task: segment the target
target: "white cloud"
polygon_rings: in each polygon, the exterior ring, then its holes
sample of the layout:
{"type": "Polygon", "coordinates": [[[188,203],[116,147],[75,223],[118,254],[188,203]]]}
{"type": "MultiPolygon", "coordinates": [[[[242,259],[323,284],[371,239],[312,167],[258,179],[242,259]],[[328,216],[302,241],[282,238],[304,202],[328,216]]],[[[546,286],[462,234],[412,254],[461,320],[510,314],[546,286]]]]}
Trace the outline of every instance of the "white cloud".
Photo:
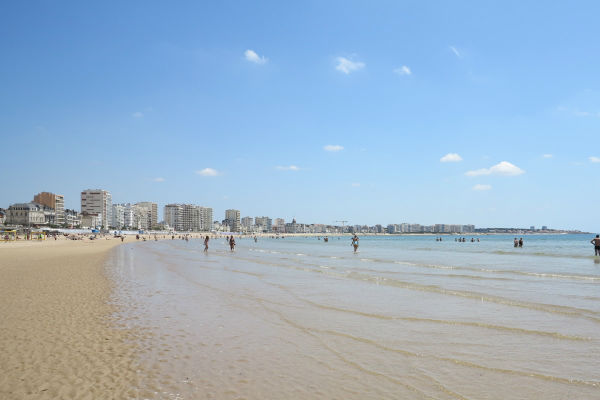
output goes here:
{"type": "Polygon", "coordinates": [[[448,153],[440,159],[440,162],[459,162],[463,160],[461,156],[459,154],[455,153],[448,153]]]}
{"type": "Polygon", "coordinates": [[[590,162],[595,163],[600,163],[600,157],[598,157],[590,156],[589,159],[590,162]]]}
{"type": "Polygon", "coordinates": [[[491,190],[492,188],[492,186],[487,184],[476,184],[472,189],[476,191],[484,191],[491,190]]]}
{"type": "Polygon", "coordinates": [[[449,49],[454,53],[456,57],[461,58],[462,58],[462,55],[457,48],[453,46],[449,46],[449,49]]]}
{"type": "Polygon", "coordinates": [[[132,115],[132,117],[137,118],[141,118],[145,115],[143,113],[138,111],[139,112],[134,112],[132,115]]]}
{"type": "Polygon", "coordinates": [[[259,56],[256,52],[250,49],[249,49],[244,52],[244,53],[246,60],[257,64],[264,64],[269,60],[263,56],[259,56]]]}
{"type": "Polygon", "coordinates": [[[324,145],[324,150],[330,152],[336,152],[340,151],[344,149],[344,147],[340,145],[326,145],[325,147],[324,145]]]}
{"type": "Polygon", "coordinates": [[[549,158],[553,158],[553,154],[542,154],[544,155],[541,157],[546,158],[548,159],[549,158]]]}
{"type": "Polygon", "coordinates": [[[518,167],[506,161],[503,161],[489,168],[484,168],[476,170],[466,172],[465,175],[470,176],[495,175],[512,176],[520,175],[526,172],[518,167]]]}
{"type": "Polygon", "coordinates": [[[411,75],[412,73],[412,72],[408,66],[404,65],[400,67],[395,69],[394,68],[394,72],[399,75],[411,75]]]}
{"type": "Polygon", "coordinates": [[[351,186],[354,187],[360,187],[361,186],[360,183],[352,183],[351,186]]]}
{"type": "Polygon", "coordinates": [[[291,166],[277,166],[276,169],[280,170],[295,171],[299,171],[300,169],[300,168],[294,165],[289,165],[291,166]]]}
{"type": "Polygon", "coordinates": [[[203,176],[207,176],[212,177],[217,176],[221,173],[220,172],[212,168],[203,168],[205,169],[195,171],[196,174],[203,176]]]}
{"type": "Polygon", "coordinates": [[[592,116],[592,113],[591,113],[587,111],[581,111],[575,110],[574,112],[573,110],[573,115],[579,117],[585,117],[592,116]]]}
{"type": "Polygon", "coordinates": [[[334,68],[336,68],[336,70],[340,71],[345,74],[350,74],[350,73],[361,69],[365,67],[365,63],[361,62],[355,61],[350,60],[344,57],[337,57],[336,61],[337,59],[338,65],[334,68]]]}
{"type": "Polygon", "coordinates": [[[158,178],[154,178],[153,181],[156,182],[164,182],[165,180],[165,179],[161,177],[156,177],[158,178]]]}

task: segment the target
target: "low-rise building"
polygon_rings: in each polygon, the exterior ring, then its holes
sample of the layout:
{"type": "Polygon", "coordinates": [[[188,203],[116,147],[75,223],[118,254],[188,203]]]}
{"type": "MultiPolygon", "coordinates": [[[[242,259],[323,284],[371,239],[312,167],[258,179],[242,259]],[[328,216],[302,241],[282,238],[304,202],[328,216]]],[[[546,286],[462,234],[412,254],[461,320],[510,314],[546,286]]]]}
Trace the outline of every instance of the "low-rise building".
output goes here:
{"type": "Polygon", "coordinates": [[[12,205],[8,208],[6,220],[8,224],[29,226],[34,225],[46,225],[52,209],[46,207],[41,204],[33,202],[28,203],[17,203],[12,205]]]}
{"type": "Polygon", "coordinates": [[[95,229],[102,228],[104,221],[101,213],[93,213],[83,212],[80,214],[81,220],[81,228],[95,229]]]}
{"type": "Polygon", "coordinates": [[[75,210],[69,209],[65,209],[64,212],[65,225],[69,228],[75,228],[81,226],[81,219],[79,213],[75,210]]]}

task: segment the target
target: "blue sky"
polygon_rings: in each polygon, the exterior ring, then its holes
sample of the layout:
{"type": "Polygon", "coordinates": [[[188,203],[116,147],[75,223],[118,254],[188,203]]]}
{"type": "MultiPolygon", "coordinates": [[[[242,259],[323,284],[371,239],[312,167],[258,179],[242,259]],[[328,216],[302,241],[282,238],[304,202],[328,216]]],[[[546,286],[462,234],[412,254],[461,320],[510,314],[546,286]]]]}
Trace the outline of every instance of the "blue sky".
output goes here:
{"type": "Polygon", "coordinates": [[[4,169],[0,207],[31,199],[39,190],[63,193],[67,207],[79,209],[79,191],[90,187],[110,190],[115,202],[157,201],[160,207],[172,201],[211,206],[220,220],[226,208],[240,208],[242,215],[293,218],[305,223],[328,223],[344,219],[354,224],[421,223],[470,223],[480,226],[541,226],[599,231],[600,123],[600,46],[599,3],[591,1],[545,4],[517,1],[473,2],[232,2],[5,2],[0,8],[0,130],[4,169]]]}

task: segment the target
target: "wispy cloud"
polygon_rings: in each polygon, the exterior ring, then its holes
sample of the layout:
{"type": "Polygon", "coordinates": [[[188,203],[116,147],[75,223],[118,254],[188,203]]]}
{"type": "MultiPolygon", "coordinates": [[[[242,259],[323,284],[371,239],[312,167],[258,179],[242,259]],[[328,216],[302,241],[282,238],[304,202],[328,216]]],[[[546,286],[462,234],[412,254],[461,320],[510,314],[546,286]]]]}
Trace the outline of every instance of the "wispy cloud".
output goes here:
{"type": "Polygon", "coordinates": [[[263,56],[259,56],[256,52],[250,49],[249,49],[244,52],[244,53],[246,60],[253,63],[261,65],[266,63],[269,60],[263,56]]]}
{"type": "Polygon", "coordinates": [[[477,184],[473,186],[472,190],[477,191],[484,191],[491,190],[492,188],[492,186],[487,184],[477,184]]]}
{"type": "Polygon", "coordinates": [[[463,160],[461,156],[459,154],[455,153],[448,153],[440,159],[440,162],[459,162],[463,160]]]}
{"type": "Polygon", "coordinates": [[[359,183],[352,183],[351,186],[354,187],[359,187],[362,185],[359,183]]]}
{"type": "Polygon", "coordinates": [[[155,178],[152,180],[155,182],[164,182],[165,180],[165,178],[159,177],[155,178]]]}
{"type": "Polygon", "coordinates": [[[336,65],[335,69],[345,74],[349,74],[352,72],[357,71],[365,67],[365,63],[357,61],[353,61],[344,57],[337,57],[338,64],[336,65]]]}
{"type": "Polygon", "coordinates": [[[395,73],[399,75],[411,75],[412,73],[411,69],[408,66],[404,65],[400,67],[395,69],[394,68],[394,73],[395,73]]]}
{"type": "Polygon", "coordinates": [[[340,151],[344,149],[344,147],[340,145],[327,145],[323,147],[325,151],[332,152],[336,152],[340,151]]]}
{"type": "Polygon", "coordinates": [[[547,159],[552,158],[553,158],[553,154],[543,154],[542,157],[547,159]]]}
{"type": "Polygon", "coordinates": [[[476,170],[469,171],[465,173],[465,175],[474,177],[475,176],[489,175],[493,175],[514,176],[523,174],[525,171],[507,161],[503,161],[489,168],[484,168],[476,170]]]}
{"type": "Polygon", "coordinates": [[[454,53],[456,57],[461,58],[462,58],[462,55],[460,51],[454,46],[449,46],[449,49],[454,53]]]}
{"type": "Polygon", "coordinates": [[[566,113],[576,117],[582,118],[593,117],[600,117],[600,112],[589,111],[563,106],[559,106],[555,109],[562,113],[566,113]]]}
{"type": "Polygon", "coordinates": [[[294,165],[289,165],[291,166],[277,166],[276,168],[277,170],[292,171],[299,171],[300,169],[299,167],[294,165]]]}
{"type": "Polygon", "coordinates": [[[590,162],[595,163],[600,163],[600,157],[590,156],[589,159],[590,162]]]}
{"type": "Polygon", "coordinates": [[[203,176],[212,177],[220,175],[220,172],[212,168],[203,168],[205,169],[195,171],[196,174],[203,176]]]}
{"type": "Polygon", "coordinates": [[[141,118],[145,115],[142,112],[138,111],[133,113],[132,112],[132,117],[137,118],[141,118]]]}

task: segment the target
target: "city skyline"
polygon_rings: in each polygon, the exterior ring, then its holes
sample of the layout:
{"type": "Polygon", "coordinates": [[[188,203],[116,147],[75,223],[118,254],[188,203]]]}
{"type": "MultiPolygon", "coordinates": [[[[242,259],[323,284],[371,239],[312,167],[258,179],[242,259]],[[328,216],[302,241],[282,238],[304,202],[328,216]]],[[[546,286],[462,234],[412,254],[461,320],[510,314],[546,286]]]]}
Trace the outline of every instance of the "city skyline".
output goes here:
{"type": "MultiPolygon", "coordinates": [[[[475,224],[447,224],[443,223],[425,224],[411,222],[393,223],[388,222],[373,224],[350,223],[346,220],[337,220],[332,223],[320,222],[297,222],[295,218],[286,223],[284,218],[272,218],[268,216],[242,216],[241,211],[236,209],[226,209],[222,220],[214,219],[213,208],[190,203],[176,203],[166,204],[163,208],[163,218],[159,219],[159,208],[157,203],[149,201],[121,203],[112,202],[112,193],[104,189],[86,189],[81,191],[80,211],[64,208],[64,195],[48,192],[41,192],[35,195],[31,202],[12,203],[6,210],[9,215],[3,214],[3,218],[10,224],[62,226],[64,222],[72,228],[77,227],[89,228],[159,230],[166,227],[179,231],[190,231],[205,232],[214,230],[240,232],[317,233],[336,232],[401,233],[471,233],[476,231],[475,224]],[[26,214],[28,209],[32,209],[31,214],[26,214]],[[12,222],[11,217],[18,219],[12,222]],[[17,214],[11,215],[11,210],[17,214]]],[[[537,229],[532,225],[528,227],[480,227],[476,230],[490,232],[515,230],[532,232],[561,231],[569,230],[550,228],[544,225],[537,229]]],[[[576,228],[569,231],[581,231],[576,228]]]]}
{"type": "Polygon", "coordinates": [[[545,7],[513,1],[491,4],[464,1],[447,4],[309,2],[298,4],[271,2],[235,5],[182,2],[175,7],[152,2],[120,4],[118,14],[110,4],[47,3],[12,3],[4,7],[0,20],[0,49],[8,62],[0,64],[1,107],[0,131],[6,175],[0,195],[0,206],[26,201],[41,190],[65,195],[64,209],[78,208],[78,194],[84,187],[106,187],[119,202],[153,200],[160,210],[168,203],[210,204],[217,216],[229,209],[242,209],[244,215],[281,217],[329,224],[341,220],[370,225],[392,222],[471,224],[478,226],[549,226],[561,229],[599,230],[600,215],[594,211],[600,162],[596,130],[600,122],[600,88],[597,78],[599,28],[594,19],[600,5],[588,0],[568,9],[556,3],[545,7]]]}

